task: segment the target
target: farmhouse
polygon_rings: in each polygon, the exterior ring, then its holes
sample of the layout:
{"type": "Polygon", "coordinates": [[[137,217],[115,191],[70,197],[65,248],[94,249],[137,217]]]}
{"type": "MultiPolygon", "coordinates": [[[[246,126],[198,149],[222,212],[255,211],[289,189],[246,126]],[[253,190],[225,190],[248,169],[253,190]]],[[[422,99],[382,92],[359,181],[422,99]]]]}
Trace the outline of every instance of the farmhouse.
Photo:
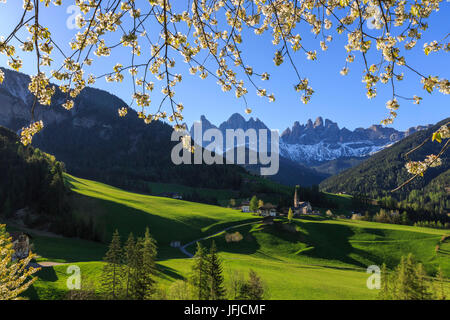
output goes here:
{"type": "Polygon", "coordinates": [[[10,237],[11,235],[14,252],[12,259],[13,258],[14,260],[18,259],[22,259],[26,258],[29,254],[30,250],[30,242],[31,236],[28,234],[21,232],[17,231],[13,231],[9,233],[10,237]]]}
{"type": "Polygon", "coordinates": [[[277,215],[276,208],[277,207],[271,204],[272,203],[268,203],[258,208],[258,214],[265,217],[267,216],[271,216],[273,217],[277,215]]]}
{"type": "Polygon", "coordinates": [[[244,212],[250,212],[250,201],[248,200],[244,200],[241,204],[241,211],[244,212]]]}

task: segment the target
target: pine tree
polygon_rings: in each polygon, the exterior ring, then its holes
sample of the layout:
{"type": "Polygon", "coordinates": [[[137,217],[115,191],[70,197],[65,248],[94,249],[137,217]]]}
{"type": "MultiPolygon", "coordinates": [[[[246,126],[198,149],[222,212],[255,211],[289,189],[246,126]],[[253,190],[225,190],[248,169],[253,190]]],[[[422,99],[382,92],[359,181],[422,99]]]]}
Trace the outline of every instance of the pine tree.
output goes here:
{"type": "Polygon", "coordinates": [[[123,268],[122,267],[122,253],[120,237],[118,230],[115,230],[108,250],[104,259],[106,263],[103,269],[101,282],[105,297],[108,299],[117,299],[120,297],[122,288],[122,282],[121,280],[123,268]]]}
{"type": "Polygon", "coordinates": [[[414,277],[415,275],[415,271],[412,265],[412,256],[408,255],[407,259],[402,255],[400,263],[397,267],[396,272],[396,290],[394,295],[394,299],[399,300],[407,300],[414,299],[416,290],[416,286],[414,277]]]}
{"type": "Polygon", "coordinates": [[[444,284],[445,280],[444,274],[441,267],[439,266],[437,277],[436,282],[437,280],[437,288],[435,289],[436,295],[436,299],[441,300],[446,300],[447,297],[446,296],[444,284]]]}
{"type": "Polygon", "coordinates": [[[131,289],[133,274],[136,271],[133,267],[133,262],[135,258],[135,248],[136,246],[133,234],[131,232],[130,234],[124,248],[124,259],[125,269],[124,274],[125,288],[125,298],[127,299],[131,297],[131,289]]]}
{"type": "Polygon", "coordinates": [[[156,273],[156,264],[155,262],[157,254],[157,249],[155,240],[151,236],[148,228],[146,228],[142,250],[142,263],[143,261],[142,270],[142,279],[144,284],[145,290],[145,294],[144,298],[149,299],[154,292],[154,286],[155,282],[154,277],[156,273]]]}
{"type": "Polygon", "coordinates": [[[406,258],[402,256],[399,266],[396,268],[396,272],[393,278],[394,280],[395,290],[393,294],[393,298],[399,300],[413,300],[428,299],[430,296],[426,279],[426,273],[422,265],[415,260],[414,256],[410,253],[406,258]]]}
{"type": "Polygon", "coordinates": [[[191,282],[194,289],[194,296],[199,300],[205,300],[209,299],[210,289],[208,283],[208,261],[206,251],[204,247],[197,241],[197,249],[196,253],[194,257],[194,263],[192,267],[191,282]]]}
{"type": "Polygon", "coordinates": [[[233,270],[229,269],[229,275],[228,280],[229,278],[229,284],[228,288],[229,298],[234,300],[235,299],[239,299],[240,295],[241,289],[245,282],[244,277],[244,275],[238,270],[233,270]]]}
{"type": "Polygon", "coordinates": [[[155,283],[154,276],[156,272],[156,267],[155,260],[157,252],[156,247],[156,243],[150,235],[148,228],[147,229],[144,238],[140,238],[136,241],[133,257],[131,264],[132,272],[130,284],[130,292],[133,299],[142,300],[150,298],[154,292],[154,285],[155,283]]]}
{"type": "Polygon", "coordinates": [[[288,214],[288,218],[289,222],[291,222],[293,218],[293,212],[292,208],[289,208],[288,214]]]}
{"type": "Polygon", "coordinates": [[[381,288],[379,292],[379,299],[384,300],[389,300],[391,299],[390,284],[389,282],[390,280],[386,265],[384,262],[381,269],[381,288]]]}
{"type": "Polygon", "coordinates": [[[210,253],[208,257],[208,273],[210,292],[210,299],[215,300],[219,300],[225,298],[225,289],[223,285],[224,281],[223,274],[222,276],[223,271],[222,264],[217,252],[215,241],[213,241],[210,249],[210,253]]]}
{"type": "Polygon", "coordinates": [[[411,224],[410,223],[409,216],[408,218],[408,214],[405,210],[402,214],[401,218],[402,224],[407,225],[411,224]]]}
{"type": "Polygon", "coordinates": [[[249,275],[249,279],[241,288],[241,290],[240,299],[247,300],[262,300],[264,295],[264,287],[260,277],[258,276],[256,272],[251,269],[250,268],[249,275]]]}
{"type": "Polygon", "coordinates": [[[256,196],[253,196],[250,201],[250,209],[252,212],[256,212],[258,209],[258,200],[256,196]]]}
{"type": "Polygon", "coordinates": [[[421,300],[427,300],[431,299],[432,295],[430,291],[429,285],[426,278],[427,276],[426,272],[422,263],[419,263],[415,269],[416,270],[417,286],[417,291],[416,296],[421,300]]]}
{"type": "Polygon", "coordinates": [[[143,300],[145,295],[145,290],[142,285],[141,274],[140,270],[142,269],[143,261],[142,257],[143,243],[143,238],[137,238],[135,244],[134,249],[131,256],[130,266],[131,270],[129,286],[129,298],[137,300],[143,300]]]}

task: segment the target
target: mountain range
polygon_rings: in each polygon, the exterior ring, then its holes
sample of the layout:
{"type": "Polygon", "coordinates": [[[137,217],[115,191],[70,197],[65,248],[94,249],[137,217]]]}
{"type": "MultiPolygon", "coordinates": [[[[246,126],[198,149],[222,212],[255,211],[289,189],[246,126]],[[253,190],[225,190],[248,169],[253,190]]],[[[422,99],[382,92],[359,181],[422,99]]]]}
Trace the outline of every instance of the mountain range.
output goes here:
{"type": "Polygon", "coordinates": [[[399,201],[403,201],[405,206],[411,206],[414,210],[425,209],[431,212],[446,213],[450,212],[450,162],[448,158],[448,150],[441,156],[442,164],[436,167],[429,168],[422,177],[417,178],[398,191],[394,192],[389,192],[408,180],[411,176],[405,168],[406,161],[405,154],[419,146],[422,146],[408,156],[411,161],[423,161],[427,155],[439,154],[444,144],[436,141],[427,140],[432,134],[442,126],[450,122],[450,117],[425,130],[420,131],[407,137],[390,147],[380,151],[368,159],[357,165],[325,180],[320,185],[321,190],[334,193],[363,194],[373,199],[387,197],[392,197],[399,201]]]}
{"type": "MultiPolygon", "coordinates": [[[[130,109],[128,116],[124,118],[118,117],[117,109],[126,105],[121,99],[105,91],[87,87],[75,100],[75,107],[69,112],[60,106],[65,100],[65,95],[57,90],[51,106],[36,105],[35,118],[44,121],[46,127],[33,139],[33,145],[51,154],[64,163],[68,171],[81,177],[95,179],[125,188],[146,191],[146,181],[178,183],[198,187],[242,189],[244,170],[237,165],[174,165],[170,158],[171,150],[176,143],[169,140],[173,128],[160,120],[147,125],[137,117],[135,110],[130,109]]],[[[429,127],[421,126],[411,128],[404,132],[376,125],[366,128],[358,128],[352,131],[345,128],[341,128],[333,121],[319,117],[313,122],[309,119],[305,125],[295,121],[293,126],[283,131],[280,137],[280,171],[270,178],[282,184],[307,186],[318,184],[326,178],[343,170],[357,165],[372,155],[417,132],[429,127]]],[[[34,98],[27,89],[30,77],[24,74],[1,68],[5,74],[5,81],[0,87],[0,124],[16,132],[30,123],[30,106],[34,98]]],[[[227,129],[258,129],[270,129],[258,118],[245,119],[242,115],[236,113],[218,126],[214,125],[203,115],[200,120],[203,131],[212,128],[217,129],[225,135],[227,129]]],[[[259,165],[244,165],[245,169],[255,173],[259,171],[259,165]]],[[[197,141],[200,146],[207,147],[205,142],[197,141]]],[[[236,144],[232,148],[241,147],[236,144]]]]}
{"type": "MultiPolygon", "coordinates": [[[[405,131],[399,131],[393,128],[384,127],[380,125],[373,125],[368,128],[357,128],[352,131],[346,128],[340,128],[336,122],[319,117],[313,122],[310,118],[304,125],[297,121],[290,127],[281,132],[279,144],[280,148],[279,152],[281,157],[301,165],[314,168],[320,172],[328,174],[335,174],[358,163],[377,152],[399,141],[415,132],[426,129],[431,125],[412,127],[405,131]]],[[[199,121],[203,132],[208,129],[219,129],[225,138],[227,129],[241,129],[245,131],[249,129],[265,129],[269,130],[268,126],[258,118],[246,120],[242,115],[235,113],[226,121],[217,126],[213,124],[203,115],[199,121]]],[[[195,142],[207,148],[209,143],[195,136],[194,124],[189,131],[195,142]]],[[[247,140],[244,146],[251,148],[247,140]]],[[[240,147],[236,140],[234,147],[240,147]]],[[[224,151],[226,145],[224,140],[224,151]]]]}

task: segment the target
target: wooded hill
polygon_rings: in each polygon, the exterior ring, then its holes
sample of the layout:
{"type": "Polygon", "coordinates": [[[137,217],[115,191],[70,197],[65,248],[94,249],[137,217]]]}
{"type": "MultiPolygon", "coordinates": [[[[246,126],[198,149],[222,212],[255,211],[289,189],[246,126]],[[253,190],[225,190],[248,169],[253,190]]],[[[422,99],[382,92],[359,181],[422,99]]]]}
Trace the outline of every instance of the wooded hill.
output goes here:
{"type": "MultiPolygon", "coordinates": [[[[389,191],[400,185],[412,176],[405,169],[406,162],[405,154],[422,143],[429,137],[441,126],[448,122],[450,118],[446,118],[427,130],[417,132],[397,143],[377,153],[357,166],[346,170],[335,176],[330,177],[320,184],[320,190],[337,193],[344,192],[351,194],[363,194],[374,199],[380,199],[384,197],[390,197],[397,201],[403,201],[405,205],[409,204],[414,210],[422,209],[438,213],[449,212],[450,202],[448,194],[450,162],[448,158],[448,149],[442,157],[442,166],[428,169],[423,177],[418,178],[397,192],[392,193],[389,191]]],[[[414,161],[423,161],[426,156],[432,154],[438,154],[444,144],[429,140],[423,147],[410,154],[409,158],[414,161]]]]}

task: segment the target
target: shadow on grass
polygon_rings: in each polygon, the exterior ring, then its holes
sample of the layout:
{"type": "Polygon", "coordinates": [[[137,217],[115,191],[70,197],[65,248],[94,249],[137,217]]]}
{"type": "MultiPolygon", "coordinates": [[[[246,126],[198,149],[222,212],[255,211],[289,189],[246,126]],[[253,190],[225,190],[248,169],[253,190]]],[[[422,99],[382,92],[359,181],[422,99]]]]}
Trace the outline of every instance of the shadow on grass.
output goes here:
{"type": "MultiPolygon", "coordinates": [[[[270,236],[262,239],[258,236],[259,241],[264,241],[264,245],[268,245],[269,251],[271,244],[275,249],[279,244],[288,243],[294,244],[294,248],[299,247],[293,252],[289,252],[293,249],[286,246],[286,252],[280,253],[292,258],[299,259],[306,257],[324,260],[337,261],[341,263],[354,266],[358,268],[365,268],[366,264],[361,261],[366,261],[382,263],[382,258],[372,254],[370,252],[353,247],[349,240],[356,234],[353,228],[343,225],[320,223],[314,223],[314,221],[321,220],[316,217],[308,217],[309,221],[305,223],[297,220],[291,225],[281,221],[270,224],[262,224],[255,228],[251,226],[247,226],[232,230],[232,232],[239,231],[244,238],[238,242],[227,242],[224,234],[214,237],[217,246],[220,251],[239,254],[257,254],[268,258],[277,259],[269,253],[267,253],[252,233],[255,232],[270,236]],[[300,231],[295,232],[287,226],[295,226],[300,227],[300,231]],[[356,259],[351,256],[359,257],[362,259],[356,259]]],[[[384,235],[381,231],[373,229],[368,231],[377,236],[384,235]]],[[[209,247],[213,239],[208,239],[202,243],[209,247]]],[[[343,266],[337,268],[345,270],[351,268],[343,266]]]]}
{"type": "Polygon", "coordinates": [[[168,279],[183,280],[185,279],[178,271],[174,269],[167,266],[161,265],[162,264],[157,264],[157,268],[159,272],[159,276],[164,279],[168,279]]]}
{"type": "MultiPolygon", "coordinates": [[[[369,261],[381,262],[380,258],[366,251],[359,249],[353,247],[349,241],[349,240],[355,233],[353,229],[347,226],[335,224],[309,223],[305,223],[297,222],[297,225],[301,227],[305,232],[303,233],[305,242],[314,247],[314,250],[305,251],[304,255],[312,258],[316,258],[340,261],[340,262],[353,265],[360,267],[367,267],[364,263],[354,259],[349,255],[358,255],[369,261]]],[[[375,235],[378,231],[374,230],[375,235]]]]}
{"type": "MultiPolygon", "coordinates": [[[[228,233],[232,233],[239,232],[243,237],[243,239],[237,242],[227,242],[225,236],[227,232],[221,234],[212,238],[201,241],[201,243],[209,249],[211,245],[213,240],[214,240],[217,247],[219,251],[239,254],[248,255],[256,253],[260,248],[260,244],[256,240],[250,231],[253,227],[252,225],[249,225],[229,230],[228,233]]],[[[194,246],[190,246],[191,252],[196,250],[194,246]]]]}
{"type": "Polygon", "coordinates": [[[58,278],[55,271],[53,267],[42,267],[41,270],[36,273],[36,276],[40,277],[38,278],[40,279],[47,282],[54,282],[58,280],[58,278]]]}
{"type": "MultiPolygon", "coordinates": [[[[21,296],[31,300],[48,299],[55,299],[53,298],[63,299],[65,292],[52,287],[40,288],[42,287],[36,288],[35,284],[31,285],[21,296]]],[[[51,282],[57,282],[58,278],[55,271],[53,267],[44,267],[34,275],[39,278],[40,281],[51,282]]]]}

